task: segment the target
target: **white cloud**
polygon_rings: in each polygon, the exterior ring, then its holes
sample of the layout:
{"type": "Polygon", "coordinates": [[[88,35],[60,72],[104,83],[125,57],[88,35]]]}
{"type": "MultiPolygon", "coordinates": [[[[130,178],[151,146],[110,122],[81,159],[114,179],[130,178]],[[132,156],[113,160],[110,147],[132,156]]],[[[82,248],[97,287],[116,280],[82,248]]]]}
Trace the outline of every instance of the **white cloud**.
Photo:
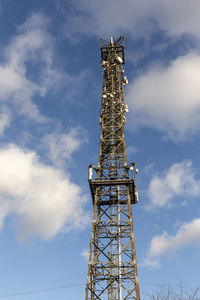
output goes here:
{"type": "Polygon", "coordinates": [[[200,22],[199,14],[200,8],[200,4],[198,0],[171,0],[167,1],[153,0],[144,0],[140,1],[134,0],[127,0],[123,1],[117,0],[109,0],[96,1],[88,0],[84,1],[78,0],[73,1],[76,11],[68,17],[66,29],[67,33],[71,38],[75,37],[77,33],[90,34],[105,37],[111,34],[121,34],[121,32],[129,32],[135,38],[142,34],[146,34],[158,28],[162,29],[171,35],[175,35],[190,34],[199,38],[200,36],[199,32],[200,22]]]}
{"type": "Polygon", "coordinates": [[[89,71],[83,70],[77,75],[72,75],[58,67],[56,59],[58,55],[56,49],[55,39],[49,32],[49,19],[43,14],[36,13],[31,15],[22,25],[18,27],[16,35],[12,38],[7,46],[2,47],[3,51],[2,60],[0,64],[0,102],[12,108],[15,112],[13,118],[17,114],[22,114],[28,118],[38,122],[43,122],[47,121],[47,118],[41,114],[35,100],[38,101],[39,97],[49,97],[51,91],[56,95],[56,92],[65,89],[65,97],[70,100],[76,98],[83,86],[89,71]],[[81,87],[77,90],[77,86],[81,87]]]}
{"type": "Polygon", "coordinates": [[[70,181],[69,177],[61,171],[55,168],[42,164],[37,156],[35,152],[25,151],[14,145],[10,145],[0,150],[0,228],[2,228],[5,218],[10,215],[14,221],[18,239],[23,240],[31,236],[40,238],[46,240],[53,238],[57,233],[69,231],[76,228],[80,229],[84,227],[88,221],[88,217],[87,212],[82,208],[86,200],[80,187],[70,181]]]}
{"type": "Polygon", "coordinates": [[[16,112],[25,114],[27,116],[38,120],[39,121],[44,121],[44,117],[39,112],[33,98],[37,95],[44,95],[47,90],[47,86],[46,82],[50,80],[52,69],[53,44],[49,34],[47,32],[47,20],[43,15],[37,14],[33,14],[25,23],[18,28],[17,36],[13,37],[10,43],[4,50],[4,61],[0,66],[0,100],[5,104],[11,102],[15,107],[16,112]],[[36,77],[34,79],[29,70],[30,63],[35,67],[39,65],[40,69],[36,77]]]}
{"type": "Polygon", "coordinates": [[[197,0],[188,1],[186,0],[176,0],[162,1],[156,0],[151,2],[158,8],[155,12],[155,18],[159,24],[162,29],[167,31],[168,33],[172,35],[191,34],[199,38],[200,34],[198,29],[200,25],[200,21],[199,16],[200,18],[199,10],[200,12],[200,2],[197,0]]]}
{"type": "Polygon", "coordinates": [[[75,127],[77,128],[72,128],[67,134],[63,134],[57,133],[45,135],[45,136],[42,141],[42,148],[46,149],[47,150],[47,154],[49,158],[53,163],[55,165],[61,167],[67,161],[71,160],[72,156],[73,153],[79,149],[81,145],[87,141],[86,134],[85,130],[84,130],[80,127],[75,127]]]}
{"type": "Polygon", "coordinates": [[[200,125],[200,90],[199,86],[200,78],[200,55],[192,52],[175,60],[167,67],[161,66],[157,66],[138,78],[129,86],[127,99],[128,99],[130,109],[129,122],[137,128],[142,126],[151,127],[165,133],[169,137],[176,140],[182,140],[191,135],[199,131],[200,125]],[[134,116],[132,119],[132,113],[133,112],[134,116]]]}
{"type": "Polygon", "coordinates": [[[156,266],[154,267],[159,266],[160,260],[161,257],[170,254],[174,253],[180,249],[185,246],[194,245],[198,245],[200,240],[200,219],[198,218],[197,218],[188,223],[184,223],[177,232],[176,235],[172,236],[168,235],[167,232],[164,232],[160,235],[156,236],[155,235],[151,241],[149,251],[145,260],[142,265],[156,266]]]}
{"type": "Polygon", "coordinates": [[[200,180],[195,179],[195,173],[192,167],[192,161],[188,160],[184,161],[173,165],[166,171],[160,176],[154,176],[149,185],[148,192],[151,202],[147,207],[159,207],[170,206],[173,198],[177,196],[180,196],[185,199],[189,200],[193,197],[200,195],[200,180]]]}

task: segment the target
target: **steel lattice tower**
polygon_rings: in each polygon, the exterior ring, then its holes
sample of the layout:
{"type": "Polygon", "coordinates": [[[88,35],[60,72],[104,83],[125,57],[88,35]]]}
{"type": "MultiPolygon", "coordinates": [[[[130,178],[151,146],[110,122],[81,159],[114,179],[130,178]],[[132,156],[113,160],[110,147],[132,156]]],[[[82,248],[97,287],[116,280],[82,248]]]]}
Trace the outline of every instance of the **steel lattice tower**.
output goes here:
{"type": "Polygon", "coordinates": [[[134,163],[127,164],[124,134],[124,125],[126,122],[126,114],[128,108],[124,100],[124,85],[128,83],[127,77],[124,76],[124,71],[122,66],[125,62],[124,49],[124,36],[115,41],[111,36],[110,41],[101,40],[100,44],[103,70],[103,87],[101,101],[101,113],[100,118],[101,134],[98,166],[89,165],[89,182],[93,201],[94,209],[88,271],[88,275],[86,289],[86,300],[118,300],[133,299],[140,300],[139,288],[137,271],[135,245],[132,218],[132,211],[131,204],[135,204],[138,200],[138,194],[135,183],[135,177],[137,170],[134,163]],[[94,176],[91,175],[95,172],[94,176]]]}

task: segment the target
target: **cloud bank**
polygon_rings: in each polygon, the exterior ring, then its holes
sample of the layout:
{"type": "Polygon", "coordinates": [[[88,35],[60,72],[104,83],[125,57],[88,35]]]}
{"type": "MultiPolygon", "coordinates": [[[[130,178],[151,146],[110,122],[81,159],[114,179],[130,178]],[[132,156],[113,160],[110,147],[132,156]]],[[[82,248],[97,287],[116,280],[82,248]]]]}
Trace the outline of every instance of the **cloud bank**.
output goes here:
{"type": "Polygon", "coordinates": [[[43,123],[50,120],[41,113],[37,104],[38,99],[49,97],[50,93],[60,91],[65,89],[65,98],[71,100],[78,97],[88,74],[87,70],[82,70],[76,75],[72,75],[57,65],[56,56],[57,58],[55,37],[52,36],[49,31],[50,21],[45,15],[38,13],[30,15],[24,23],[18,27],[15,35],[13,36],[8,45],[2,47],[2,52],[0,66],[0,106],[6,107],[7,113],[7,120],[4,114],[0,120],[0,133],[3,133],[4,129],[10,125],[15,115],[18,114],[25,116],[27,120],[43,123]],[[77,84],[81,88],[77,92],[77,84]],[[14,114],[11,113],[14,109],[14,114]]]}
{"type": "Polygon", "coordinates": [[[44,96],[48,89],[50,84],[55,81],[58,74],[53,68],[53,42],[47,31],[47,26],[48,22],[45,16],[38,14],[34,14],[27,19],[25,23],[18,27],[17,33],[10,42],[4,49],[4,57],[3,62],[0,66],[0,99],[3,104],[8,106],[9,108],[14,106],[16,112],[38,121],[44,121],[45,118],[41,115],[34,101],[34,97],[39,96],[44,96]],[[37,72],[35,77],[31,76],[29,68],[31,68],[31,72],[37,72]],[[37,68],[38,64],[41,68],[37,68]]]}
{"type": "Polygon", "coordinates": [[[85,81],[86,70],[72,76],[58,68],[55,60],[56,56],[55,38],[49,33],[49,20],[44,14],[36,13],[30,15],[22,25],[17,27],[16,33],[6,46],[2,46],[0,69],[0,135],[3,135],[8,127],[14,125],[15,117],[19,123],[17,127],[21,131],[20,135],[25,137],[19,142],[23,144],[23,148],[13,144],[8,145],[0,148],[0,229],[2,229],[7,217],[11,220],[19,240],[24,240],[30,237],[38,237],[45,240],[51,239],[57,234],[75,229],[83,229],[88,220],[88,213],[83,209],[87,198],[83,194],[82,189],[71,181],[66,164],[71,159],[74,152],[86,141],[84,130],[77,127],[70,130],[66,133],[57,132],[54,128],[63,128],[58,120],[51,120],[40,112],[38,101],[42,98],[52,97],[51,92],[55,93],[67,87],[66,97],[70,99],[79,92],[76,87],[85,81]],[[30,138],[28,121],[37,126],[40,121],[40,131],[34,131],[35,139],[40,139],[38,150],[44,150],[45,156],[39,157],[35,150],[26,150],[24,143],[30,138]],[[50,165],[45,164],[39,159],[44,157],[49,159],[50,165]],[[27,123],[24,129],[24,122],[27,123]],[[44,127],[48,124],[48,129],[44,127]]]}
{"type": "Polygon", "coordinates": [[[51,239],[57,234],[61,232],[67,232],[77,228],[79,229],[84,228],[88,221],[88,216],[83,207],[85,203],[86,199],[82,192],[81,188],[71,182],[70,178],[61,171],[53,167],[50,167],[40,162],[39,159],[34,151],[26,151],[14,145],[10,145],[0,150],[0,208],[0,228],[2,228],[5,218],[11,214],[13,217],[18,239],[23,240],[29,237],[38,237],[45,240],[51,239]]]}
{"type": "Polygon", "coordinates": [[[191,35],[199,39],[200,35],[199,31],[200,23],[199,13],[200,9],[200,4],[198,0],[192,0],[188,2],[187,0],[171,0],[167,1],[151,0],[145,0],[141,1],[133,0],[127,0],[123,1],[117,0],[102,0],[101,2],[89,0],[84,1],[78,0],[74,0],[73,3],[75,8],[75,12],[71,13],[71,17],[67,16],[67,25],[65,29],[69,37],[72,38],[78,34],[90,34],[104,37],[111,34],[120,34],[123,32],[129,32],[134,38],[138,38],[139,36],[148,34],[158,29],[165,31],[169,35],[177,36],[179,35],[186,34],[191,35]]]}
{"type": "Polygon", "coordinates": [[[177,196],[181,197],[183,199],[188,201],[192,198],[200,195],[200,180],[195,178],[195,173],[192,167],[192,161],[188,160],[184,161],[173,165],[166,171],[160,176],[154,176],[150,182],[148,190],[148,194],[150,198],[150,203],[147,207],[170,207],[172,203],[173,198],[177,196]]]}
{"type": "Polygon", "coordinates": [[[200,125],[200,90],[199,86],[200,80],[200,54],[192,52],[184,56],[178,58],[171,62],[169,66],[157,66],[133,81],[129,87],[127,97],[131,113],[129,117],[129,121],[131,124],[131,128],[139,128],[144,126],[154,128],[164,133],[169,138],[176,140],[183,140],[199,131],[200,125]]]}
{"type": "Polygon", "coordinates": [[[155,267],[159,266],[161,257],[170,254],[174,253],[182,248],[182,247],[192,245],[199,245],[200,237],[200,219],[198,218],[197,218],[188,223],[184,223],[173,237],[167,234],[167,232],[164,232],[160,235],[154,237],[151,241],[149,251],[145,260],[142,265],[147,265],[155,267]]]}

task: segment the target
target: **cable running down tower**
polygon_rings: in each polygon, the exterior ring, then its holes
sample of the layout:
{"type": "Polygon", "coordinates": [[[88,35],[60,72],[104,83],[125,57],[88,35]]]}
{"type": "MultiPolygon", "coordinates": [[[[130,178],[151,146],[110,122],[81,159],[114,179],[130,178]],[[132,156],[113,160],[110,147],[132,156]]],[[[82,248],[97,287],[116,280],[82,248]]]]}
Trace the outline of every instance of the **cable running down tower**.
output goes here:
{"type": "Polygon", "coordinates": [[[135,246],[132,217],[132,205],[138,202],[138,194],[135,183],[135,179],[137,171],[134,163],[127,164],[124,134],[124,125],[126,122],[126,115],[128,108],[124,100],[124,85],[128,83],[128,79],[124,75],[123,64],[125,63],[124,48],[125,42],[122,36],[116,41],[111,37],[110,41],[101,40],[100,44],[102,61],[101,65],[103,69],[103,87],[101,99],[101,112],[100,116],[101,134],[98,166],[89,165],[89,181],[93,202],[94,211],[93,216],[92,229],[86,290],[86,300],[140,300],[139,288],[137,270],[135,246]]]}

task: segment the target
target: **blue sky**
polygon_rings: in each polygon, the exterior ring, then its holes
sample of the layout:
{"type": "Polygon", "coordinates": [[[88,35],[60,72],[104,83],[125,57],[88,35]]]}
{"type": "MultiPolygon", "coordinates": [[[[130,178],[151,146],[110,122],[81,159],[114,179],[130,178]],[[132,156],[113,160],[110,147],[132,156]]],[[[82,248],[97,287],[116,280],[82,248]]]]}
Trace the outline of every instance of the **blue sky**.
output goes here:
{"type": "Polygon", "coordinates": [[[139,279],[142,299],[146,299],[144,294],[156,289],[158,284],[166,284],[176,288],[180,283],[187,288],[199,287],[200,243],[200,166],[199,161],[200,137],[200,2],[196,0],[170,0],[166,1],[152,0],[101,0],[71,0],[0,0],[0,173],[0,243],[1,247],[0,266],[0,298],[10,298],[22,300],[84,299],[87,270],[87,257],[91,228],[92,204],[87,181],[88,163],[97,163],[100,133],[99,118],[102,71],[99,65],[100,59],[99,40],[124,35],[126,43],[126,59],[125,72],[130,81],[125,91],[125,97],[130,109],[125,130],[128,160],[136,162],[139,172],[137,179],[140,201],[133,209],[139,279]]]}

